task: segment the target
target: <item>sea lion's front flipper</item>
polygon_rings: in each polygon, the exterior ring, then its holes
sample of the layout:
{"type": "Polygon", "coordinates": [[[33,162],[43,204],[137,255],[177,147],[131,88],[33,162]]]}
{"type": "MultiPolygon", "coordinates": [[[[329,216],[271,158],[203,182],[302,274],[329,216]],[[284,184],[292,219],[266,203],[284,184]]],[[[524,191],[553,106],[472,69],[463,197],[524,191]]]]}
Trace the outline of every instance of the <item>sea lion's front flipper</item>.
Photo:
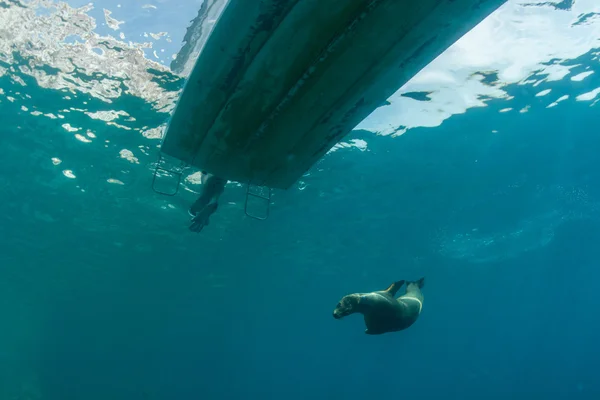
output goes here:
{"type": "Polygon", "coordinates": [[[396,294],[399,289],[404,285],[405,281],[406,280],[401,280],[391,284],[385,291],[393,297],[395,297],[396,294]]]}

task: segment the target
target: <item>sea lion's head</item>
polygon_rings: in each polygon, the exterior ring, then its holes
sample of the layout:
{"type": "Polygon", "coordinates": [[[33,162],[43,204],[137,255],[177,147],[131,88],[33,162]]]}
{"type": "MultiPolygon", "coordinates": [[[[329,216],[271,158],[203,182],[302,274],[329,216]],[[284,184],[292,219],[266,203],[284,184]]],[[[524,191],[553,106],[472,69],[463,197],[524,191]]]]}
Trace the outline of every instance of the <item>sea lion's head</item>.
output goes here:
{"type": "Polygon", "coordinates": [[[333,317],[336,319],[340,319],[348,315],[352,314],[356,312],[360,300],[360,296],[356,294],[352,294],[350,295],[344,296],[336,306],[333,312],[333,317]]]}

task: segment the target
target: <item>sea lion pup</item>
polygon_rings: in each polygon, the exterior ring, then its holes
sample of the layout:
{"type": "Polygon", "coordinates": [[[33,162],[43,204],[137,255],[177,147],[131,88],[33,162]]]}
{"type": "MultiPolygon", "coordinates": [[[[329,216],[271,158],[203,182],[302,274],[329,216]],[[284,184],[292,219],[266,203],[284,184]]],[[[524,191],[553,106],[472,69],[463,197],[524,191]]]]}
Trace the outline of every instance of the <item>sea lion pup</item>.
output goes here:
{"type": "Polygon", "coordinates": [[[374,335],[403,330],[409,327],[416,321],[422,310],[423,296],[421,289],[424,284],[424,277],[414,282],[406,282],[406,293],[398,298],[394,298],[397,292],[404,284],[404,280],[393,282],[386,290],[369,293],[357,293],[344,296],[337,305],[333,312],[333,317],[339,319],[357,312],[363,314],[366,327],[365,333],[374,335]]]}

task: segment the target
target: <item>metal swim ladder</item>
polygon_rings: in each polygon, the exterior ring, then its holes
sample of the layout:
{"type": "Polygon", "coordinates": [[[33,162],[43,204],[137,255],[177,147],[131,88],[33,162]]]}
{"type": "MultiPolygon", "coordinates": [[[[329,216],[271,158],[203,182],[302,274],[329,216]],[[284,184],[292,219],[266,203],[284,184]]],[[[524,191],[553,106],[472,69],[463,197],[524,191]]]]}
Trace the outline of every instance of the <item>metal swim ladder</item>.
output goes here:
{"type": "MultiPolygon", "coordinates": [[[[188,166],[185,162],[181,161],[175,167],[163,166],[166,162],[162,152],[160,152],[154,170],[153,177],[151,186],[153,191],[158,194],[171,197],[176,195],[179,191],[181,184],[183,173],[188,166]],[[168,175],[176,177],[177,181],[174,190],[170,191],[164,191],[157,188],[156,182],[160,172],[168,175]]],[[[246,186],[246,192],[244,206],[244,211],[245,215],[253,219],[264,221],[267,220],[270,214],[270,209],[272,193],[272,188],[266,187],[267,192],[266,196],[263,192],[257,191],[253,191],[252,188],[266,188],[261,186],[253,185],[249,182],[246,186]],[[255,198],[260,200],[264,205],[264,212],[258,214],[254,213],[249,210],[249,202],[250,198],[255,198]]]]}
{"type": "Polygon", "coordinates": [[[266,187],[267,191],[266,195],[260,192],[253,192],[250,188],[255,187],[260,188],[260,186],[253,185],[249,183],[247,185],[245,202],[244,209],[245,215],[251,218],[264,221],[264,220],[268,219],[270,211],[271,200],[272,192],[272,188],[266,187]],[[264,214],[259,215],[249,212],[248,208],[249,200],[252,196],[253,197],[258,199],[265,204],[264,214]]]}

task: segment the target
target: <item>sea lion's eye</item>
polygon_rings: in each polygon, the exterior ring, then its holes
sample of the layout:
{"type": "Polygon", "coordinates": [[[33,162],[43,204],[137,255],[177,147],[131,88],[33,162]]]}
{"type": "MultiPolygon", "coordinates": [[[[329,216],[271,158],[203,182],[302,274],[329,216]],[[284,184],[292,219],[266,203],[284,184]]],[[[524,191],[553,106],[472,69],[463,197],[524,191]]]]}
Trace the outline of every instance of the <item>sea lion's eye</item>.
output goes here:
{"type": "Polygon", "coordinates": [[[337,308],[341,307],[341,302],[338,302],[337,307],[336,305],[337,308]]]}

